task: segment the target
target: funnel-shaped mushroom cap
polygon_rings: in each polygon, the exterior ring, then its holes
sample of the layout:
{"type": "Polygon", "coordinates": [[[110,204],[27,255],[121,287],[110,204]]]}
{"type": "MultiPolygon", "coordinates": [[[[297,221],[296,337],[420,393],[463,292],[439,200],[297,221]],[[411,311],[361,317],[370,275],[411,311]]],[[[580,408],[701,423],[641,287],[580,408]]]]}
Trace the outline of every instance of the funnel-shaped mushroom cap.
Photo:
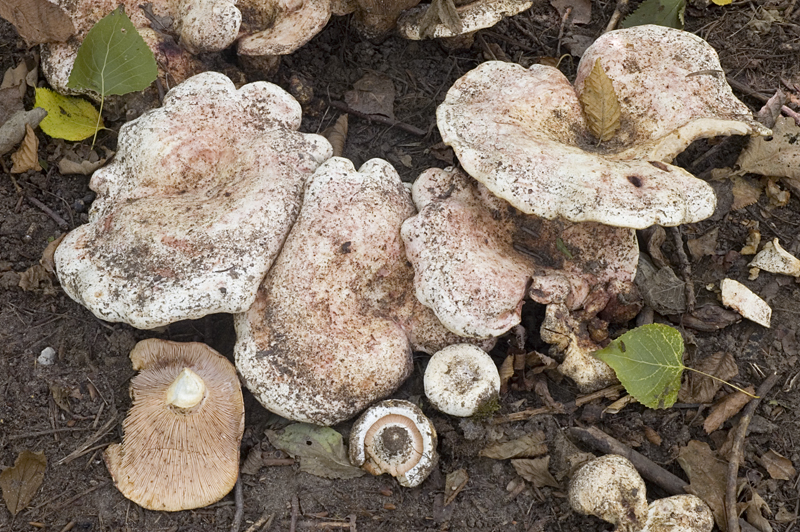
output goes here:
{"type": "Polygon", "coordinates": [[[238,53],[244,55],[253,55],[257,56],[290,54],[306,43],[324,28],[331,15],[331,6],[329,0],[239,0],[238,5],[247,15],[244,17],[243,28],[245,36],[238,40],[238,53]]]}
{"type": "Polygon", "coordinates": [[[243,312],[253,303],[259,283],[277,254],[300,208],[304,181],[331,153],[331,146],[322,136],[297,133],[301,118],[299,104],[287,93],[271,83],[255,82],[236,90],[232,82],[222,74],[209,72],[194,77],[167,93],[163,106],[122,127],[116,160],[95,173],[89,185],[98,193],[88,223],[70,232],[54,254],[59,278],[66,293],[105,321],[122,321],[140,328],[152,328],[183,319],[193,319],[217,312],[243,312]]]}
{"type": "Polygon", "coordinates": [[[161,511],[176,511],[206,506],[224,497],[234,486],[238,477],[239,449],[244,427],[244,405],[238,378],[232,364],[217,352],[202,343],[179,343],[150,339],[138,343],[130,354],[134,369],[141,371],[131,382],[132,407],[123,424],[124,435],[122,444],[112,444],[105,451],[104,458],[115,483],[124,496],[147,509],[161,511]]]}
{"type": "Polygon", "coordinates": [[[407,263],[399,231],[401,223],[415,211],[409,194],[391,165],[379,159],[368,160],[357,172],[348,159],[333,158],[321,166],[307,184],[301,213],[272,269],[266,277],[250,310],[235,317],[238,338],[235,350],[237,367],[248,387],[266,408],[291,419],[329,426],[353,416],[369,404],[392,393],[412,371],[410,335],[423,346],[439,343],[447,335],[443,328],[432,326],[432,316],[418,316],[422,312],[431,312],[415,301],[412,288],[413,271],[407,263]]]}
{"type": "Polygon", "coordinates": [[[764,134],[767,130],[753,121],[744,105],[734,99],[724,80],[703,72],[721,69],[715,51],[695,35],[677,30],[645,26],[604,34],[594,46],[604,54],[586,54],[579,67],[578,90],[583,90],[582,80],[595,63],[588,58],[600,59],[617,94],[621,110],[620,129],[616,136],[598,146],[597,140],[588,133],[578,94],[558,69],[537,64],[528,69],[505,62],[486,62],[465,75],[455,83],[437,110],[437,122],[444,141],[453,147],[464,169],[494,193],[522,211],[548,219],[559,217],[572,221],[594,221],[621,227],[642,228],[655,224],[671,226],[698,221],[710,216],[716,206],[712,187],[682,169],[666,163],[697,137],[733,134],[764,134]],[[625,45],[603,49],[604,43],[625,38],[625,45]],[[673,45],[671,49],[652,36],[659,34],[673,45]],[[679,118],[673,118],[673,106],[679,118]]]}

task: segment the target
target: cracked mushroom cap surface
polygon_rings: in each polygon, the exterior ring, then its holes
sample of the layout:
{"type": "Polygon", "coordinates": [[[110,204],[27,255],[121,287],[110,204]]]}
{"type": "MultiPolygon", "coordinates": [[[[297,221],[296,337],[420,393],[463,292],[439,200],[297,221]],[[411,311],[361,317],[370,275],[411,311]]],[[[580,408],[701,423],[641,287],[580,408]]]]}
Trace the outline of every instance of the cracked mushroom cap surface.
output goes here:
{"type": "Polygon", "coordinates": [[[461,23],[461,31],[456,31],[443,23],[436,24],[431,28],[425,28],[423,22],[426,17],[427,5],[410,10],[398,20],[398,31],[403,37],[413,40],[422,40],[428,38],[446,38],[473,33],[481,29],[490,28],[505,18],[518,14],[532,7],[534,1],[528,0],[475,0],[456,7],[461,23]]]}
{"type": "Polygon", "coordinates": [[[415,301],[412,288],[413,271],[407,263],[399,228],[402,221],[415,213],[410,196],[393,167],[383,160],[373,158],[356,171],[349,160],[335,157],[323,164],[307,183],[301,212],[278,258],[262,283],[252,308],[234,318],[237,331],[236,364],[248,388],[266,408],[290,419],[329,426],[354,416],[367,405],[392,393],[410,375],[412,347],[436,348],[444,342],[454,343],[455,335],[432,324],[435,319],[430,311],[415,301]]]}
{"type": "Polygon", "coordinates": [[[300,209],[305,179],[331,154],[331,146],[322,136],[297,133],[301,115],[299,104],[287,93],[271,83],[256,82],[237,89],[223,74],[208,72],[194,77],[168,92],[163,105],[124,125],[120,133],[118,153],[112,163],[94,173],[89,185],[98,195],[90,211],[89,222],[70,232],[55,252],[58,277],[66,293],[102,319],[145,329],[219,312],[237,313],[245,311],[255,299],[257,288],[277,254],[300,209]]]}
{"type": "Polygon", "coordinates": [[[420,213],[404,222],[401,230],[408,258],[415,270],[414,284],[417,299],[432,309],[444,326],[460,336],[478,338],[497,337],[520,323],[522,303],[527,296],[541,304],[562,303],[571,310],[584,309],[594,314],[631,289],[638,259],[638,248],[634,231],[595,223],[574,223],[561,220],[548,221],[519,211],[459,170],[430,169],[421,174],[413,186],[413,198],[420,213]]]}
{"type": "Polygon", "coordinates": [[[324,28],[332,13],[330,0],[239,0],[238,5],[244,12],[258,15],[245,17],[242,28],[244,35],[237,41],[237,52],[242,55],[267,56],[286,55],[293,52],[306,43],[324,28]]]}
{"type": "Polygon", "coordinates": [[[652,26],[643,26],[606,33],[595,42],[592,53],[583,54],[575,89],[558,69],[536,64],[527,69],[511,63],[491,61],[482,64],[456,81],[437,111],[437,123],[444,142],[452,146],[465,171],[521,211],[548,219],[562,218],[576,222],[593,221],[621,227],[644,228],[654,224],[670,226],[699,221],[712,215],[717,200],[710,185],[668,162],[696,138],[734,134],[764,134],[769,132],[753,120],[746,106],[734,98],[724,80],[707,71],[722,71],[715,51],[704,40],[684,31],[652,26]],[[579,99],[585,78],[599,59],[620,101],[620,128],[616,136],[599,145],[588,130],[579,99]]]}
{"type": "Polygon", "coordinates": [[[110,445],[104,453],[104,458],[115,484],[125,497],[145,508],[158,511],[176,511],[206,506],[224,497],[235,485],[238,475],[240,443],[244,427],[244,408],[241,390],[235,368],[228,360],[205,344],[197,343],[179,343],[154,339],[138,342],[130,354],[133,368],[140,372],[131,381],[132,406],[123,424],[123,443],[110,445]]]}
{"type": "Polygon", "coordinates": [[[354,424],[351,430],[349,442],[349,457],[351,462],[374,475],[389,474],[397,478],[399,483],[405,487],[415,487],[422,483],[438,464],[437,435],[433,424],[416,405],[408,401],[392,399],[375,404],[364,412],[354,424]]]}
{"type": "Polygon", "coordinates": [[[711,532],[714,526],[714,517],[708,505],[701,499],[694,495],[677,495],[655,500],[649,505],[647,519],[645,526],[641,532],[711,532]]]}

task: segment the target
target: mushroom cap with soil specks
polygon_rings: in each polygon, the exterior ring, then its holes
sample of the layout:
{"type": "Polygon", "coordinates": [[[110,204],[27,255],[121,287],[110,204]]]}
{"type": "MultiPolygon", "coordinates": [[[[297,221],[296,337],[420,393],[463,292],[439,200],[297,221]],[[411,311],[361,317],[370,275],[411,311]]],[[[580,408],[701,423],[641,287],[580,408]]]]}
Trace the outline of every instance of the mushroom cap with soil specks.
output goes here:
{"type": "Polygon", "coordinates": [[[486,352],[476,346],[468,344],[455,344],[437,352],[430,359],[424,375],[425,394],[435,408],[447,414],[462,417],[471,417],[492,401],[498,399],[501,383],[499,373],[494,362],[486,352]]]}
{"type": "Polygon", "coordinates": [[[248,388],[266,408],[290,419],[329,426],[354,416],[367,405],[392,393],[412,372],[412,348],[438,348],[462,340],[435,323],[436,318],[413,297],[413,271],[408,263],[399,230],[401,223],[415,212],[410,196],[393,167],[383,160],[373,158],[356,171],[349,160],[335,157],[323,164],[307,182],[301,212],[277,260],[267,275],[250,310],[234,317],[237,331],[236,364],[248,388]]]}
{"type": "Polygon", "coordinates": [[[735,134],[767,134],[768,130],[753,120],[748,108],[736,99],[722,77],[713,73],[721,70],[716,52],[703,40],[687,32],[655,26],[642,26],[603,34],[584,55],[579,66],[575,90],[558,69],[538,64],[527,69],[511,63],[489,61],[466,74],[453,85],[437,111],[437,123],[444,142],[452,147],[465,170],[495,194],[523,212],[551,220],[559,217],[576,222],[594,221],[619,227],[644,228],[654,224],[671,226],[703,220],[714,212],[716,198],[710,185],[668,162],[696,138],[735,134]],[[599,58],[620,101],[620,129],[616,136],[598,146],[588,130],[579,99],[584,79],[599,58]]]}
{"type": "Polygon", "coordinates": [[[130,354],[133,368],[141,372],[132,379],[130,390],[133,404],[123,424],[123,444],[112,444],[105,451],[104,458],[115,484],[125,497],[145,508],[158,511],[176,511],[206,506],[224,497],[234,486],[238,476],[239,450],[244,427],[244,405],[236,370],[230,362],[211,348],[202,343],[179,343],[153,339],[138,342],[130,354]]]}
{"type": "Polygon", "coordinates": [[[245,12],[256,13],[260,15],[252,17],[252,24],[248,23],[247,17],[243,24],[244,36],[240,38],[237,44],[237,52],[242,55],[269,56],[290,54],[306,43],[324,28],[331,15],[331,6],[329,0],[239,0],[238,5],[245,12]]]}
{"type": "Polygon", "coordinates": [[[118,153],[112,163],[94,173],[89,185],[98,195],[90,211],[89,222],[68,234],[55,253],[58,277],[66,293],[102,319],[147,329],[217,312],[242,313],[252,304],[258,287],[299,212],[304,181],[333,151],[322,136],[297,133],[301,118],[300,105],[287,93],[271,83],[255,82],[236,90],[232,82],[222,74],[209,72],[194,77],[168,92],[163,105],[124,125],[120,133],[118,153]]]}
{"type": "Polygon", "coordinates": [[[647,522],[641,532],[711,532],[714,525],[714,517],[708,505],[701,499],[694,495],[677,495],[653,501],[648,508],[647,522]]]}
{"type": "Polygon", "coordinates": [[[397,478],[401,486],[414,487],[422,483],[438,463],[437,444],[437,436],[434,426],[415,404],[402,400],[386,400],[371,407],[362,414],[354,424],[351,430],[349,442],[349,455],[351,463],[364,469],[374,475],[387,473],[397,478]]]}

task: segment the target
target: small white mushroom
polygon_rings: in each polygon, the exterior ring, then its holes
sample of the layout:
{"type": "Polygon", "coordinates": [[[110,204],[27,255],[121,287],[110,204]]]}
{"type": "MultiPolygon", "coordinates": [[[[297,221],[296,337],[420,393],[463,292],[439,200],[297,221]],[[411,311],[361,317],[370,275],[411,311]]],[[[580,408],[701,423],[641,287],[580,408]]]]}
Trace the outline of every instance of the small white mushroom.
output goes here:
{"type": "Polygon", "coordinates": [[[417,406],[405,400],[386,400],[371,407],[362,414],[352,427],[349,443],[349,455],[351,463],[364,469],[374,475],[387,473],[397,478],[401,486],[414,487],[422,483],[438,463],[437,444],[437,435],[433,425],[417,406]]]}
{"type": "Polygon", "coordinates": [[[474,345],[466,344],[456,344],[439,351],[430,359],[424,375],[425,394],[435,408],[447,414],[460,417],[470,417],[484,409],[498,399],[500,388],[500,377],[495,363],[487,353],[474,345]]]}

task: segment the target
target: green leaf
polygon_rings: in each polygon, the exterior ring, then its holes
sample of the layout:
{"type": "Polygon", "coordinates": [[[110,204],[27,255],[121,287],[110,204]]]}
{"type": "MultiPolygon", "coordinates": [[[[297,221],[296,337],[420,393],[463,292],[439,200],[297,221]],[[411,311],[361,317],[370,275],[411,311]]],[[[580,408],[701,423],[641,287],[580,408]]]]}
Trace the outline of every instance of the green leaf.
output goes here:
{"type": "Polygon", "coordinates": [[[354,478],[366,474],[363,470],[354,466],[350,462],[340,433],[328,427],[323,427],[305,423],[296,423],[288,426],[280,432],[266,431],[268,439],[273,446],[300,460],[300,470],[321,477],[333,479],[341,479],[354,478]]]}
{"type": "Polygon", "coordinates": [[[636,10],[625,18],[620,25],[620,28],[628,28],[641,25],[650,24],[654,24],[679,29],[683,29],[684,25],[684,15],[686,4],[686,0],[644,0],[636,10]]]}
{"type": "Polygon", "coordinates": [[[64,139],[70,141],[81,141],[95,134],[97,128],[105,127],[98,112],[90,102],[78,97],[65,96],[46,88],[35,88],[35,106],[47,110],[47,115],[40,124],[41,130],[51,137],[64,139]]]}
{"type": "Polygon", "coordinates": [[[97,92],[103,98],[109,95],[120,95],[147,88],[157,76],[157,67],[153,54],[120,6],[92,27],[79,49],[67,86],[75,90],[91,90],[97,92]]]}
{"type": "Polygon", "coordinates": [[[674,328],[660,324],[649,324],[631,330],[610,343],[607,347],[595,352],[594,356],[606,363],[615,371],[620,381],[630,395],[649,408],[669,408],[675,403],[680,386],[682,372],[685,368],[682,359],[684,348],[683,340],[680,333],[674,328]]]}

